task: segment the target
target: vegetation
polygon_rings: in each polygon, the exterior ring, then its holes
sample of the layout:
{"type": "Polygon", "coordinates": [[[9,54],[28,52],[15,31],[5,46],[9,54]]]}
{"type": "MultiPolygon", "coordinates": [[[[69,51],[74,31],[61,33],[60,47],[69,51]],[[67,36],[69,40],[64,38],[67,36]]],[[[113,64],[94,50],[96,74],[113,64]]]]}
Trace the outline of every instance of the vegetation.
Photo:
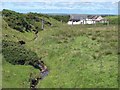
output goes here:
{"type": "Polygon", "coordinates": [[[119,16],[107,16],[105,17],[109,20],[110,24],[114,25],[112,24],[117,25],[118,25],[118,23],[120,20],[117,19],[120,19],[120,18],[117,17],[119,16]]]}
{"type": "MultiPolygon", "coordinates": [[[[42,30],[41,26],[42,20],[43,18],[44,20],[45,27],[46,26],[51,26],[51,25],[56,23],[53,22],[52,21],[54,20],[55,22],[55,20],[49,17],[46,15],[34,13],[31,13],[31,12],[27,14],[17,13],[17,12],[5,9],[3,9],[2,14],[2,15],[4,19],[8,24],[8,26],[21,32],[27,31],[27,32],[31,31],[35,31],[34,32],[42,30]]],[[[57,24],[59,22],[56,21],[57,24]]]]}
{"type": "Polygon", "coordinates": [[[28,65],[18,65],[19,64],[17,63],[12,63],[17,61],[17,62],[21,60],[20,55],[21,53],[22,55],[23,60],[24,58],[26,64],[26,62],[35,62],[33,61],[40,58],[38,57],[42,57],[42,59],[45,63],[47,66],[49,70],[49,74],[45,79],[41,80],[37,87],[42,88],[117,88],[119,79],[118,76],[118,54],[119,54],[117,49],[118,43],[118,39],[117,25],[112,25],[111,23],[108,27],[108,25],[85,25],[69,26],[66,24],[60,24],[60,22],[56,21],[55,19],[51,19],[54,23],[58,22],[59,24],[59,25],[55,27],[46,27],[46,30],[38,32],[38,36],[36,40],[31,40],[34,38],[34,34],[31,32],[26,32],[22,33],[8,26],[8,22],[3,19],[3,55],[2,53],[3,59],[3,87],[6,88],[19,88],[23,87],[28,88],[29,86],[29,75],[32,71],[35,75],[39,75],[39,70],[36,69],[27,64],[28,65]],[[22,40],[26,42],[26,44],[24,45],[19,45],[17,41],[22,40]],[[14,64],[18,64],[16,65],[12,65],[14,64]],[[22,53],[25,52],[25,54],[22,53]]]}
{"type": "Polygon", "coordinates": [[[65,23],[67,23],[70,17],[69,15],[51,15],[51,17],[59,21],[61,21],[65,23]]]}
{"type": "Polygon", "coordinates": [[[35,64],[32,62],[39,59],[36,53],[35,53],[30,50],[26,50],[23,45],[20,44],[15,42],[9,41],[7,41],[3,40],[2,43],[3,48],[2,46],[2,52],[4,56],[4,57],[6,60],[7,61],[10,63],[14,64],[18,64],[22,65],[27,64],[33,64],[31,65],[35,64]]]}

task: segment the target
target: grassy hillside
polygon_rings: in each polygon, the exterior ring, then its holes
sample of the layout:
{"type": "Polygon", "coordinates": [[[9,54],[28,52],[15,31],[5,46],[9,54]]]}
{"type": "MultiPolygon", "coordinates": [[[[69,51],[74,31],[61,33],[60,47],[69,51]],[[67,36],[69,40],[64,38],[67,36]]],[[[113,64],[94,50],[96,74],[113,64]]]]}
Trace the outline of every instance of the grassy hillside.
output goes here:
{"type": "Polygon", "coordinates": [[[109,20],[110,24],[112,24],[117,25],[120,20],[120,18],[117,17],[119,16],[106,16],[105,18],[109,20]]]}
{"type": "MultiPolygon", "coordinates": [[[[80,88],[89,87],[117,87],[117,47],[117,29],[115,26],[109,27],[103,26],[102,28],[100,27],[82,27],[78,26],[72,27],[65,26],[59,29],[57,28],[58,31],[54,32],[53,33],[53,34],[48,36],[49,40],[44,39],[47,41],[41,40],[45,42],[45,46],[41,45],[42,46],[38,46],[38,48],[42,47],[42,51],[46,49],[47,54],[45,57],[46,64],[49,65],[50,69],[50,73],[48,77],[43,81],[41,82],[40,87],[65,87],[63,88],[72,87],[82,87],[80,88]],[[111,35],[113,36],[111,39],[111,35]]],[[[40,53],[42,52],[38,51],[36,52],[40,53]]],[[[42,41],[37,41],[40,42],[42,41]]]]}
{"type": "Polygon", "coordinates": [[[57,24],[61,24],[56,20],[47,15],[35,13],[29,12],[31,13],[24,14],[16,12],[11,10],[3,9],[2,14],[3,18],[8,24],[8,26],[12,28],[17,30],[18,31],[22,32],[26,31],[28,32],[32,31],[36,32],[37,31],[41,31],[42,29],[42,20],[44,20],[44,25],[45,29],[46,27],[57,26],[59,25],[57,24]]]}
{"type": "MultiPolygon", "coordinates": [[[[14,43],[10,43],[7,45],[11,47],[10,48],[6,47],[6,48],[3,47],[2,60],[2,67],[3,65],[2,69],[3,67],[2,73],[3,71],[2,76],[3,78],[2,79],[3,83],[2,81],[2,87],[5,88],[22,88],[29,87],[29,76],[31,72],[33,72],[37,74],[39,71],[33,67],[32,66],[24,65],[13,65],[14,63],[12,61],[13,58],[13,61],[18,60],[19,60],[19,53],[20,55],[19,51],[15,51],[18,50],[15,48],[19,48],[17,46],[19,45],[17,44],[14,46],[12,46],[12,44],[14,45],[14,43]],[[18,54],[16,57],[15,53],[18,54]],[[6,51],[6,54],[3,52],[6,51]],[[4,50],[5,48],[7,50],[4,50]],[[7,51],[8,48],[8,53],[7,51]],[[11,50],[14,49],[13,51],[11,50]],[[5,56],[6,55],[8,56],[5,56]],[[9,62],[11,63],[8,63],[9,62]]],[[[3,43],[4,46],[5,41],[4,43],[5,40],[6,41],[18,43],[19,40],[26,40],[24,41],[28,40],[28,41],[34,37],[34,34],[32,32],[26,33],[21,33],[18,31],[11,29],[3,19],[2,30],[3,41],[4,40],[3,43]]],[[[25,46],[22,47],[26,48],[27,51],[29,49],[25,46]]]]}
{"type": "MultiPolygon", "coordinates": [[[[25,50],[29,50],[37,55],[36,57],[38,58],[42,57],[42,59],[45,63],[47,66],[49,70],[49,75],[38,84],[37,87],[42,88],[117,88],[118,86],[118,56],[117,47],[118,43],[117,38],[117,25],[113,25],[107,26],[105,25],[101,26],[87,25],[69,26],[65,24],[59,24],[59,26],[53,27],[48,27],[43,31],[39,31],[37,39],[33,40],[34,36],[33,32],[28,32],[22,33],[13,29],[10,28],[7,23],[3,20],[3,40],[10,41],[17,43],[19,40],[23,40],[27,43],[21,47],[25,47],[25,50]]],[[[4,57],[4,53],[3,56],[3,87],[6,88],[14,88],[12,87],[19,88],[23,87],[27,88],[29,87],[29,83],[28,81],[30,72],[34,72],[34,76],[39,75],[39,70],[36,69],[29,65],[14,65],[7,62],[10,60],[12,61],[12,59],[8,57],[8,61],[6,57],[4,57]]],[[[7,55],[10,52],[6,52],[7,55]]],[[[14,50],[14,45],[13,47],[11,46],[14,50]]],[[[31,61],[31,58],[30,60],[27,61],[31,61]]],[[[53,21],[54,23],[54,18],[53,21]]],[[[12,56],[15,57],[17,56],[12,56]]]]}
{"type": "Polygon", "coordinates": [[[59,21],[61,21],[67,23],[70,17],[69,15],[48,15],[51,17],[59,21]]]}

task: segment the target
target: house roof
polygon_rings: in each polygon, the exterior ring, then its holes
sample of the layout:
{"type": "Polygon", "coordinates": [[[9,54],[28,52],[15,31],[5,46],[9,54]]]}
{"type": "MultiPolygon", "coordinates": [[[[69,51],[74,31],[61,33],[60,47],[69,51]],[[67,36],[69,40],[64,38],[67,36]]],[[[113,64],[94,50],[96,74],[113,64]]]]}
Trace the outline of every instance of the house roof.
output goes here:
{"type": "Polygon", "coordinates": [[[88,19],[92,19],[96,16],[93,15],[88,15],[88,19]]]}
{"type": "Polygon", "coordinates": [[[77,14],[71,14],[70,16],[70,20],[79,20],[88,19],[86,18],[91,19],[96,19],[100,16],[94,15],[89,15],[79,14],[81,15],[77,14]]]}
{"type": "Polygon", "coordinates": [[[88,15],[88,19],[96,19],[100,16],[97,15],[88,15]]]}
{"type": "MultiPolygon", "coordinates": [[[[70,17],[69,21],[70,20],[77,21],[86,19],[90,19],[95,20],[99,17],[101,16],[102,17],[101,15],[90,15],[78,14],[71,14],[70,17]]],[[[102,20],[105,20],[103,17],[102,20]]]]}
{"type": "Polygon", "coordinates": [[[70,16],[70,20],[82,20],[87,18],[87,15],[83,15],[75,14],[71,14],[70,16]]]}

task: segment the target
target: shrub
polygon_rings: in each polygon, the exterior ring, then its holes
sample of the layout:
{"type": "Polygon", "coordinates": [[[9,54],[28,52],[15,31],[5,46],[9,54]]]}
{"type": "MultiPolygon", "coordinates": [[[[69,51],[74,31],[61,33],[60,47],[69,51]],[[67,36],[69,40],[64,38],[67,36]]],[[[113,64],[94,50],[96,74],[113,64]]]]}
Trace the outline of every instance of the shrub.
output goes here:
{"type": "Polygon", "coordinates": [[[2,47],[3,45],[2,52],[2,53],[4,57],[6,60],[7,61],[10,63],[14,64],[18,64],[22,65],[27,64],[34,64],[34,61],[39,59],[36,53],[35,53],[30,50],[25,49],[24,46],[19,44],[20,43],[9,41],[3,40],[2,47]]]}
{"type": "Polygon", "coordinates": [[[16,29],[21,32],[25,32],[23,30],[23,27],[19,26],[14,26],[14,29],[16,29]]]}

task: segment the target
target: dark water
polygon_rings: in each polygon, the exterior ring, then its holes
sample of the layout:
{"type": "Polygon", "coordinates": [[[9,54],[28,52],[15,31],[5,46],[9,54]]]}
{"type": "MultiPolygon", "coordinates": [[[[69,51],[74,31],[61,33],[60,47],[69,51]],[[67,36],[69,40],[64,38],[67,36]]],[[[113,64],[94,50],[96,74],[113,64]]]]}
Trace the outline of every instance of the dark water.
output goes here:
{"type": "Polygon", "coordinates": [[[41,73],[41,78],[44,79],[49,73],[48,69],[47,71],[46,71],[42,73],[41,71],[40,75],[41,73]]]}

